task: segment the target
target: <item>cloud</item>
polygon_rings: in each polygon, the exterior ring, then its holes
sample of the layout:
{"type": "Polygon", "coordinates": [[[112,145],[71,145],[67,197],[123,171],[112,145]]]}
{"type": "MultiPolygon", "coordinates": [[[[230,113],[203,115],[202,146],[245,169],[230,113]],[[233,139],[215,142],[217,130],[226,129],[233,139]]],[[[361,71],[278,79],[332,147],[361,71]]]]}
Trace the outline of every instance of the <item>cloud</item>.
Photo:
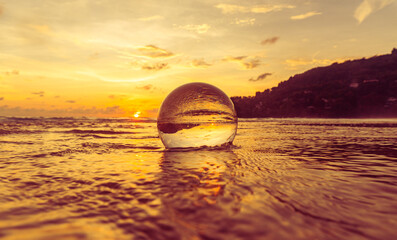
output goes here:
{"type": "Polygon", "coordinates": [[[32,92],[32,94],[37,95],[41,97],[43,97],[45,93],[44,91],[41,91],[37,92],[32,92]]]}
{"type": "Polygon", "coordinates": [[[292,16],[289,18],[292,20],[300,20],[308,18],[314,16],[323,14],[320,12],[311,11],[313,12],[308,12],[304,14],[292,16]]]}
{"type": "Polygon", "coordinates": [[[137,48],[141,55],[144,56],[151,58],[165,58],[174,56],[174,54],[173,53],[169,51],[158,47],[154,45],[145,45],[147,46],[137,48]]]}
{"type": "Polygon", "coordinates": [[[157,71],[169,68],[168,63],[155,63],[153,64],[143,64],[141,68],[142,70],[157,71]]]}
{"type": "Polygon", "coordinates": [[[4,97],[0,97],[0,101],[4,100],[4,97]]]}
{"type": "Polygon", "coordinates": [[[368,16],[374,12],[378,11],[394,2],[396,0],[363,0],[359,6],[357,7],[355,11],[354,16],[359,23],[362,23],[368,16]]]}
{"type": "Polygon", "coordinates": [[[149,115],[153,116],[157,116],[158,114],[159,108],[155,108],[147,110],[146,109],[146,113],[149,115]]]}
{"type": "Polygon", "coordinates": [[[108,98],[113,99],[122,99],[127,97],[127,96],[123,94],[121,95],[112,95],[114,94],[110,95],[109,94],[108,98]]]}
{"type": "Polygon", "coordinates": [[[241,61],[247,58],[247,56],[239,56],[235,57],[229,56],[225,58],[222,60],[231,62],[236,61],[241,61]]]}
{"type": "Polygon", "coordinates": [[[285,60],[285,64],[289,66],[291,70],[292,69],[296,69],[302,66],[324,66],[329,65],[336,62],[339,63],[349,60],[351,58],[347,58],[329,59],[314,59],[316,58],[310,59],[299,58],[297,59],[289,59],[285,60]]]}
{"type": "Polygon", "coordinates": [[[269,76],[273,75],[271,74],[273,73],[264,73],[255,78],[250,78],[249,81],[254,82],[263,80],[269,76]]]}
{"type": "Polygon", "coordinates": [[[149,85],[139,86],[136,87],[137,89],[148,90],[154,89],[154,86],[151,84],[147,84],[149,85]]]}
{"type": "Polygon", "coordinates": [[[66,101],[65,102],[73,104],[77,102],[73,100],[68,100],[66,101]]]}
{"type": "Polygon", "coordinates": [[[332,62],[332,60],[328,59],[308,59],[298,58],[296,59],[289,59],[285,60],[285,63],[291,67],[294,68],[298,66],[312,65],[315,64],[325,65],[333,63],[332,62]]]}
{"type": "Polygon", "coordinates": [[[285,9],[291,9],[296,7],[292,5],[288,5],[282,4],[280,5],[276,5],[260,6],[256,6],[252,8],[251,7],[251,12],[256,13],[264,13],[281,11],[285,9]]]}
{"type": "Polygon", "coordinates": [[[279,39],[279,37],[271,37],[273,38],[268,38],[262,41],[261,44],[263,45],[272,44],[276,43],[279,39]]]}
{"type": "Polygon", "coordinates": [[[206,62],[202,59],[194,59],[191,64],[193,66],[199,68],[206,68],[212,65],[206,62]]]}
{"type": "Polygon", "coordinates": [[[90,53],[89,58],[91,60],[95,60],[100,58],[100,54],[97,52],[95,52],[91,54],[90,53]]]}
{"type": "Polygon", "coordinates": [[[236,18],[233,23],[237,25],[244,26],[250,25],[254,25],[255,23],[256,18],[255,20],[255,18],[251,18],[241,19],[236,18]]]}
{"type": "Polygon", "coordinates": [[[7,76],[18,75],[20,74],[19,70],[13,70],[11,71],[7,71],[3,73],[7,76]]]}
{"type": "Polygon", "coordinates": [[[63,116],[97,116],[117,116],[117,115],[121,116],[126,114],[126,111],[119,106],[114,106],[103,108],[98,108],[94,107],[90,108],[76,108],[70,109],[72,108],[64,109],[66,108],[58,109],[46,109],[30,108],[12,107],[6,106],[0,106],[0,115],[7,116],[58,116],[56,117],[63,116]]]}
{"type": "Polygon", "coordinates": [[[232,62],[236,62],[240,64],[244,69],[252,69],[257,67],[261,65],[261,63],[259,59],[255,57],[256,58],[250,58],[247,56],[241,56],[235,57],[229,56],[225,58],[224,57],[223,61],[232,62]]]}
{"type": "Polygon", "coordinates": [[[182,29],[198,33],[199,34],[203,34],[207,32],[211,27],[210,25],[206,24],[195,25],[193,24],[189,24],[187,25],[179,26],[180,29],[182,29]]]}
{"type": "Polygon", "coordinates": [[[223,14],[231,14],[239,12],[248,12],[250,11],[248,7],[236,5],[228,4],[219,4],[214,7],[221,9],[223,14]]]}
{"type": "Polygon", "coordinates": [[[253,59],[248,61],[242,62],[242,64],[245,68],[246,69],[253,69],[261,65],[261,63],[259,59],[253,59]]]}
{"type": "Polygon", "coordinates": [[[142,18],[137,19],[140,21],[142,21],[147,22],[152,21],[164,19],[164,17],[159,15],[155,15],[153,16],[142,18]]]}
{"type": "Polygon", "coordinates": [[[222,13],[225,14],[246,13],[264,13],[281,11],[285,9],[289,9],[294,8],[296,7],[292,5],[281,4],[271,5],[265,5],[249,6],[245,6],[229,4],[219,4],[214,7],[221,9],[222,13]]]}
{"type": "Polygon", "coordinates": [[[143,65],[148,63],[148,60],[144,59],[140,59],[136,58],[129,62],[129,64],[137,70],[142,68],[143,65]]]}
{"type": "Polygon", "coordinates": [[[42,34],[49,35],[53,34],[52,33],[52,32],[49,26],[47,25],[42,25],[32,24],[28,24],[27,26],[42,34]]]}

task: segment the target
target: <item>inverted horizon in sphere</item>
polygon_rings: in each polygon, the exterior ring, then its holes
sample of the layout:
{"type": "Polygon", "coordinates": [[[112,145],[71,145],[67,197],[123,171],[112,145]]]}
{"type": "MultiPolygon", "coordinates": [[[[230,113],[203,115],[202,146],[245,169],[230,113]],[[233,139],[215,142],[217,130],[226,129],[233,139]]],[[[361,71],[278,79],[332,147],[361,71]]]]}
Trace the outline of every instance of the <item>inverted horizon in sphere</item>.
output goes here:
{"type": "Polygon", "coordinates": [[[195,82],[183,85],[172,91],[162,103],[157,121],[157,126],[160,138],[166,148],[182,148],[201,147],[206,146],[211,147],[220,146],[226,144],[231,144],[236,134],[237,128],[237,116],[232,101],[223,91],[216,87],[206,83],[195,82]]]}

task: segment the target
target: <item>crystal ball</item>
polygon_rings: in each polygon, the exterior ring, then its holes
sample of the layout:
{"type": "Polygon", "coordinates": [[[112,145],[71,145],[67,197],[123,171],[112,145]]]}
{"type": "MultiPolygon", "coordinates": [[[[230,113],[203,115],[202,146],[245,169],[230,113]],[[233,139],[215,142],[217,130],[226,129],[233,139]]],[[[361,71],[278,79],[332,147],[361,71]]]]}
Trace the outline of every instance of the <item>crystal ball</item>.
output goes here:
{"type": "Polygon", "coordinates": [[[232,101],[223,91],[216,87],[206,83],[195,82],[183,85],[177,88],[170,93],[163,102],[160,108],[157,121],[157,126],[160,138],[166,148],[170,149],[175,148],[184,148],[213,147],[226,145],[230,145],[234,139],[237,131],[237,116],[232,101]]]}

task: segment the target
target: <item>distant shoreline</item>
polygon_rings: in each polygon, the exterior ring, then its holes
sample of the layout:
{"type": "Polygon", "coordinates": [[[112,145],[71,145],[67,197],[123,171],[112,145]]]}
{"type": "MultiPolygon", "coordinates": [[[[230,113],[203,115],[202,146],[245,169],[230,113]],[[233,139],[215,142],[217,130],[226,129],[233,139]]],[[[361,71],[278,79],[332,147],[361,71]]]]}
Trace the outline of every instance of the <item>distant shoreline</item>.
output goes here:
{"type": "Polygon", "coordinates": [[[261,117],[292,118],[290,117],[307,118],[397,118],[397,49],[393,49],[391,53],[384,55],[350,61],[350,60],[340,64],[334,63],[330,66],[314,68],[303,73],[291,77],[286,81],[280,82],[277,87],[267,89],[262,92],[256,92],[255,96],[239,96],[231,97],[236,109],[238,117],[250,118],[261,117]]]}

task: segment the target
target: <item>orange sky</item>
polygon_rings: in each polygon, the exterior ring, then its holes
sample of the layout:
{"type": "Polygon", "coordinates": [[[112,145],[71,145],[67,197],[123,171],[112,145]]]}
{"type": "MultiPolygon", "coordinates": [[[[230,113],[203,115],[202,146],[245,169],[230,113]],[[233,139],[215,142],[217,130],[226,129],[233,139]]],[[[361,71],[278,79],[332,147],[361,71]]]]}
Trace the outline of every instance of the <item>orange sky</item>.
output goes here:
{"type": "Polygon", "coordinates": [[[275,86],[290,76],[317,66],[329,65],[334,62],[389,53],[393,47],[397,47],[397,0],[353,0],[313,1],[309,0],[247,1],[224,1],[204,0],[196,1],[120,0],[116,1],[66,0],[62,1],[44,0],[0,0],[0,116],[63,116],[132,117],[138,110],[143,117],[156,117],[159,106],[168,93],[180,85],[196,81],[207,82],[224,90],[229,96],[242,95],[253,95],[257,92],[275,86]]]}

